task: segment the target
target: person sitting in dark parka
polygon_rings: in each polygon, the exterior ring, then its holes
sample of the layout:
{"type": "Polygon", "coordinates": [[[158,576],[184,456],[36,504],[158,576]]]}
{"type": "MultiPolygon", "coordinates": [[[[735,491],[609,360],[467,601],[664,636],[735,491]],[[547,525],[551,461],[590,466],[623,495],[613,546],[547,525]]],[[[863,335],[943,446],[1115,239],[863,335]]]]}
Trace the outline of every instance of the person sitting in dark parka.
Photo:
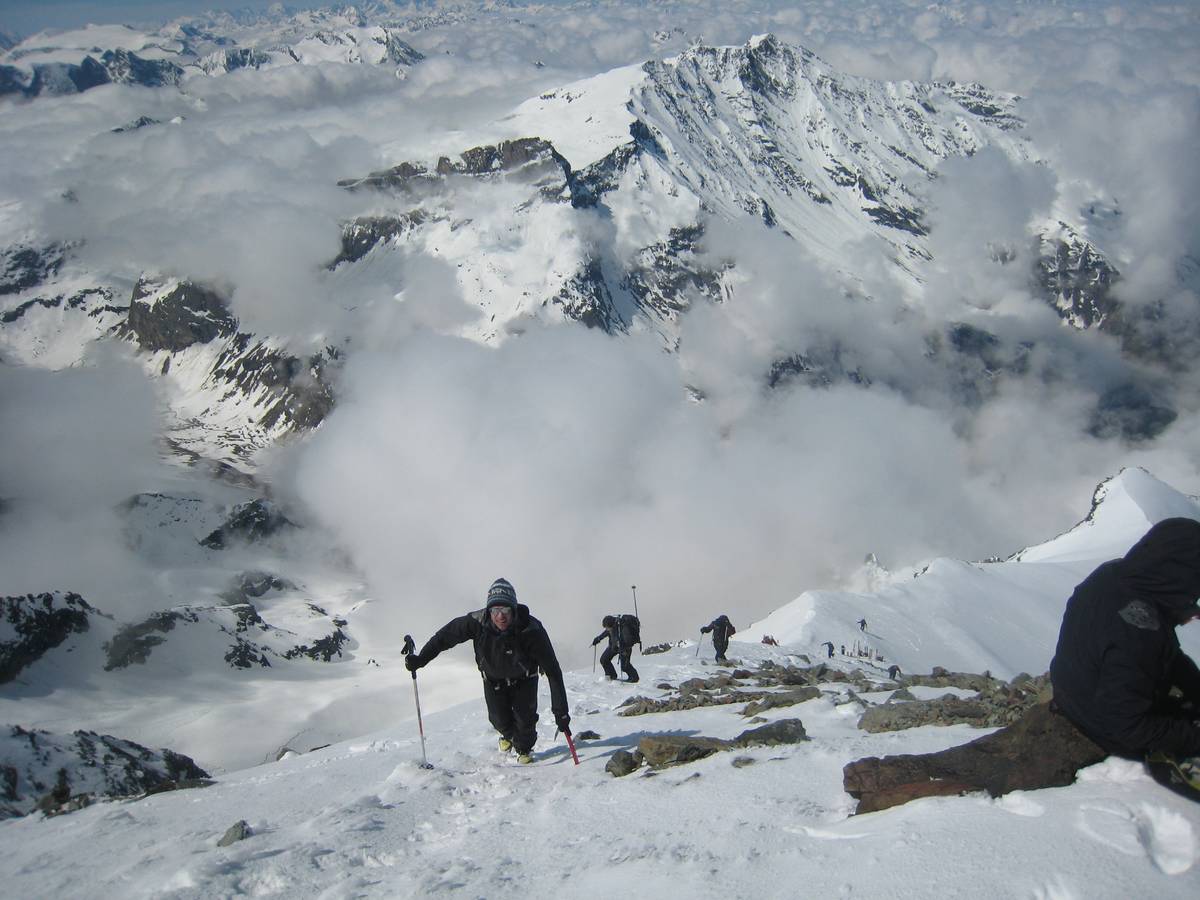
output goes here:
{"type": "Polygon", "coordinates": [[[877,811],[921,797],[954,795],[983,789],[995,798],[1014,790],[1030,790],[1072,784],[1077,771],[1115,754],[1135,759],[1163,754],[1173,757],[1180,772],[1191,781],[1200,751],[1200,726],[1194,721],[1200,704],[1200,669],[1181,649],[1174,628],[1200,615],[1200,521],[1175,517],[1155,524],[1122,558],[1103,563],[1076,587],[1067,603],[1050,672],[1053,697],[1032,707],[1015,723],[969,743],[929,754],[868,757],[849,763],[843,770],[843,786],[858,802],[857,813],[877,811]]]}
{"type": "Polygon", "coordinates": [[[1151,752],[1163,752],[1178,759],[1200,755],[1200,669],[1181,649],[1175,628],[1200,616],[1200,522],[1189,518],[1170,518],[1155,524],[1122,558],[1103,563],[1078,585],[1067,604],[1050,670],[1055,706],[1086,735],[1110,753],[1137,759],[1151,752]]]}

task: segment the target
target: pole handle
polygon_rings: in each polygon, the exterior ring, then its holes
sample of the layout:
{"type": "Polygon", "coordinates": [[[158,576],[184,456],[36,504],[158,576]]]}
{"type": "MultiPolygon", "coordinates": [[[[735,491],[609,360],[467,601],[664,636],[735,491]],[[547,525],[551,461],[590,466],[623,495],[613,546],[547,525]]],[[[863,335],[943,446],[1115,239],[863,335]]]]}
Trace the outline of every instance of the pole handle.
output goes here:
{"type": "MultiPolygon", "coordinates": [[[[403,638],[402,655],[406,657],[415,653],[415,644],[411,635],[407,634],[403,638]]],[[[415,670],[410,672],[415,685],[417,675],[415,670]]]]}

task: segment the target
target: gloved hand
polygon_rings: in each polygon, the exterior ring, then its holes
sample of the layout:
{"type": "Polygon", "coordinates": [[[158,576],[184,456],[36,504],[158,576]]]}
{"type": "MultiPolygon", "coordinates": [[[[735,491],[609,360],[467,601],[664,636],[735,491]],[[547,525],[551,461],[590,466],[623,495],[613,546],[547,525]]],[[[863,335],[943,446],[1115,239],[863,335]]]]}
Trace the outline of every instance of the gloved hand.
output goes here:
{"type": "Polygon", "coordinates": [[[602,636],[595,638],[592,642],[592,646],[596,646],[603,638],[603,636],[602,636]]]}
{"type": "Polygon", "coordinates": [[[570,724],[570,716],[566,713],[554,715],[557,729],[564,734],[571,734],[569,726],[570,724]]]}
{"type": "Polygon", "coordinates": [[[701,634],[706,634],[710,632],[712,630],[711,627],[707,626],[703,626],[700,630],[701,634]]]}
{"type": "Polygon", "coordinates": [[[412,673],[426,664],[426,660],[423,659],[419,653],[412,653],[405,656],[404,660],[406,669],[412,673]]]}

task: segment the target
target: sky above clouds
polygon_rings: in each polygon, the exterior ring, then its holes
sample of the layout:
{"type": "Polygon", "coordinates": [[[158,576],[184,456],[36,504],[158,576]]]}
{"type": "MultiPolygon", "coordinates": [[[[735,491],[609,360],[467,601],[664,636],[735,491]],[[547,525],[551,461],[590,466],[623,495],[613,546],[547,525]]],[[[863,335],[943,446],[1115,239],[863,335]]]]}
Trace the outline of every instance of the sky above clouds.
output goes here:
{"type": "MultiPolygon", "coordinates": [[[[1133,305],[1158,298],[1194,321],[1196,294],[1180,287],[1177,264],[1198,251],[1200,183],[1191,158],[1200,138],[1200,12],[1190,4],[965,2],[701,3],[556,3],[404,34],[428,58],[401,80],[370,66],[298,66],[191,81],[186,92],[107,90],[7,108],[0,120],[0,198],[19,205],[30,228],[83,242],[81,258],[128,286],[153,268],[229,283],[243,328],[278,335],[307,351],[331,341],[354,349],[340,380],[338,410],[311,440],[280,452],[267,469],[279,488],[336,531],[382,592],[405,598],[395,617],[434,628],[447,608],[472,605],[495,576],[509,576],[524,600],[562,603],[561,625],[575,642],[592,628],[566,613],[623,604],[635,582],[647,616],[665,631],[736,608],[764,613],[802,592],[847,578],[870,551],[892,566],[939,554],[984,557],[1052,536],[1085,514],[1092,487],[1124,465],[1143,465],[1184,492],[1200,492],[1195,374],[1174,372],[1171,387],[1181,418],[1156,444],[1135,447],[1083,435],[1094,385],[1119,368],[1112,345],[1079,339],[988,254],[989,244],[1023,245],[1029,222],[1103,201],[1122,210],[1090,234],[1123,271],[1122,298],[1133,305]],[[476,316],[451,266],[429,254],[403,253],[333,277],[317,265],[338,254],[340,221],[362,212],[363,199],[335,187],[337,180],[467,147],[525,99],[582,77],[682,51],[692,39],[736,46],[765,31],[813,50],[838,70],[882,80],[972,80],[1020,94],[1032,141],[1053,165],[1016,164],[990,151],[947,163],[930,189],[931,246],[947,264],[928,273],[922,310],[915,313],[870,245],[857,255],[871,302],[846,303],[839,281],[789,239],[742,224],[713,223],[704,250],[740,260],[732,303],[699,306],[682,321],[679,357],[668,356],[649,334],[619,340],[577,328],[530,327],[522,336],[488,347],[455,335],[476,316]],[[964,408],[949,375],[924,361],[925,326],[966,297],[1006,340],[1037,339],[1036,379],[1004,381],[981,407],[964,408]],[[853,344],[857,362],[878,379],[872,388],[761,390],[761,374],[781,347],[853,344]],[[115,135],[109,129],[142,115],[180,125],[115,135]]],[[[0,29],[30,31],[31,7],[71,28],[87,19],[168,18],[218,4],[0,3],[0,29]]],[[[567,231],[494,248],[496,260],[549,269],[557,243],[587,238],[567,231]]],[[[119,389],[118,422],[132,417],[141,435],[161,406],[152,393],[119,389]]],[[[479,223],[511,214],[511,197],[460,196],[479,223]]],[[[48,380],[59,409],[84,413],[99,401],[48,380]]],[[[100,460],[126,490],[131,470],[115,452],[100,460]]],[[[0,436],[10,460],[29,459],[35,449],[0,436]]],[[[612,223],[578,216],[571,228],[604,230],[612,223]]]]}

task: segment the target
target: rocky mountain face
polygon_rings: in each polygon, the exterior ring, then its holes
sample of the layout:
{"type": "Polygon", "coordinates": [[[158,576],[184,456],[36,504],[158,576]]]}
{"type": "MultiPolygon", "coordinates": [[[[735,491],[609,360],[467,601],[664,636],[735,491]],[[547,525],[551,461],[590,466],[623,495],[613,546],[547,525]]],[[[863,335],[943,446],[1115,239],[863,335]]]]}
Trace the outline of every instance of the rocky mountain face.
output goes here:
{"type": "Polygon", "coordinates": [[[176,63],[162,59],[147,59],[123,48],[114,50],[106,50],[98,56],[86,55],[77,63],[36,63],[27,71],[12,65],[0,65],[0,95],[18,93],[31,98],[49,95],[80,93],[105,84],[125,84],[149,87],[177,86],[184,77],[184,70],[176,63]]]}
{"type": "Polygon", "coordinates": [[[0,43],[0,95],[34,98],[84,92],[104,84],[124,84],[150,87],[179,86],[188,78],[219,75],[239,69],[331,61],[392,67],[398,77],[405,77],[407,69],[425,57],[400,37],[397,28],[370,24],[352,7],[340,11],[326,10],[311,14],[286,15],[254,30],[232,28],[233,35],[183,21],[143,35],[131,29],[86,29],[73,42],[40,35],[18,43],[0,43]],[[96,46],[107,38],[114,46],[96,46]]]}
{"type": "Polygon", "coordinates": [[[17,817],[38,810],[52,815],[81,808],[98,799],[133,798],[183,787],[195,787],[210,783],[208,774],[190,758],[167,749],[152,750],[131,741],[83,730],[66,735],[12,725],[0,731],[0,819],[17,817]]]}
{"type": "MultiPolygon", "coordinates": [[[[347,223],[336,267],[400,247],[452,258],[465,296],[484,311],[485,326],[474,336],[490,341],[524,317],[569,319],[615,334],[646,325],[675,347],[679,316],[696,303],[723,302],[737,265],[705,240],[714,220],[737,221],[748,215],[795,240],[840,273],[850,296],[864,291],[844,248],[872,237],[884,241],[901,276],[918,290],[932,257],[923,198],[941,162],[995,147],[1017,162],[1036,160],[1036,151],[1023,136],[1018,97],[986,90],[981,84],[880,82],[840,74],[810,52],[766,36],[741,47],[693,47],[675,59],[647,63],[630,93],[628,137],[599,158],[577,168],[555,142],[595,110],[585,84],[539,97],[544,133],[464,150],[458,159],[414,160],[340,183],[396,210],[347,223]],[[487,253],[456,256],[442,250],[447,228],[476,233],[475,246],[487,247],[498,228],[553,217],[567,245],[535,279],[520,285],[515,313],[509,296],[500,311],[487,253]],[[503,224],[455,218],[455,183],[463,178],[507,192],[515,182],[529,188],[503,224]],[[637,233],[657,236],[626,253],[619,223],[609,242],[571,241],[575,219],[598,214],[615,223],[630,221],[630,209],[638,210],[637,233]],[[548,125],[561,116],[570,124],[548,125]]],[[[1112,332],[1136,355],[1149,356],[1145,316],[1131,329],[1111,291],[1120,274],[1077,225],[1058,220],[1033,234],[1026,248],[1005,248],[997,263],[1022,268],[1027,286],[1074,329],[1112,332]]],[[[977,404],[993,393],[1000,375],[1025,376],[1033,345],[1011,344],[973,324],[951,321],[929,335],[930,358],[962,382],[962,401],[977,404]]],[[[882,378],[857,362],[852,344],[818,341],[783,352],[762,375],[768,388],[802,379],[813,387],[846,381],[866,387],[882,378]]],[[[1108,427],[1134,438],[1153,437],[1169,420],[1157,415],[1134,423],[1097,411],[1108,427]]]]}
{"type": "MultiPolygon", "coordinates": [[[[223,489],[227,495],[250,498],[237,502],[219,502],[203,496],[146,493],[133,496],[116,510],[130,570],[145,565],[149,580],[140,603],[116,613],[77,593],[60,590],[0,597],[0,684],[13,739],[7,743],[0,728],[0,816],[23,814],[44,800],[42,808],[54,810],[81,794],[124,796],[158,788],[161,782],[196,777],[175,769],[170,751],[147,751],[111,736],[35,734],[32,725],[57,730],[80,725],[157,746],[189,747],[177,731],[177,714],[194,702],[215,705],[254,703],[272,718],[271,684],[281,680],[300,688],[288,702],[291,715],[319,717],[329,702],[328,687],[356,680],[377,662],[364,658],[352,614],[362,600],[358,577],[340,558],[327,558],[275,504],[253,496],[258,486],[223,489]],[[124,710],[154,707],[150,719],[130,725],[124,710]],[[33,757],[38,761],[28,772],[22,760],[33,757]],[[107,703],[96,705],[96,691],[104,693],[107,703]]],[[[263,744],[307,747],[322,743],[305,731],[268,734],[263,744]]],[[[9,510],[7,524],[18,526],[9,510]]]]}
{"type": "MultiPolygon", "coordinates": [[[[214,604],[189,604],[156,611],[133,622],[121,623],[74,593],[60,592],[0,597],[0,684],[40,677],[46,672],[31,671],[36,664],[67,665],[66,653],[80,653],[79,659],[96,659],[105,673],[146,665],[153,658],[165,654],[177,660],[197,652],[196,664],[202,669],[221,662],[236,670],[286,665],[290,661],[335,662],[354,646],[346,619],[329,613],[315,602],[298,597],[287,614],[288,627],[280,627],[265,620],[251,600],[273,601],[276,606],[281,595],[303,595],[296,585],[281,576],[261,571],[246,571],[234,576],[214,604]]],[[[99,673],[89,669],[86,677],[95,678],[99,673]]]]}
{"type": "MultiPolygon", "coordinates": [[[[739,264],[709,238],[715,223],[754,221],[792,240],[837,273],[847,297],[871,300],[845,248],[867,240],[883,241],[899,279],[918,297],[933,256],[923,198],[941,162],[992,148],[1019,162],[1038,158],[1023,134],[1018,97],[971,84],[872,81],[838,72],[814,54],[767,35],[739,47],[694,46],[677,57],[645,63],[624,100],[625,134],[586,158],[569,149],[594,118],[611,117],[614,100],[590,96],[587,82],[534,97],[531,133],[429,159],[409,159],[338,183],[362,201],[363,213],[344,221],[341,250],[332,260],[314,260],[335,288],[376,257],[398,252],[430,256],[452,265],[463,297],[481,313],[466,335],[487,342],[521,330],[524,320],[573,321],[617,335],[638,328],[658,334],[668,351],[678,346],[680,316],[695,305],[728,300],[739,264]],[[494,197],[502,215],[463,215],[463,195],[494,197]],[[531,243],[512,253],[513,233],[558,234],[549,247],[531,243]]],[[[267,336],[242,332],[219,289],[180,274],[145,274],[125,302],[113,286],[67,275],[72,248],[28,240],[0,250],[0,348],[13,361],[27,361],[36,352],[20,332],[46,334],[67,316],[87,315],[91,337],[120,336],[135,344],[152,374],[173,381],[176,420],[168,439],[181,455],[250,472],[256,453],[286,434],[316,427],[333,407],[337,348],[297,355],[267,336]]],[[[290,16],[249,32],[234,19],[177,24],[146,44],[161,56],[169,37],[175,56],[144,67],[138,52],[101,53],[86,70],[123,83],[184,84],[184,76],[242,68],[330,59],[399,66],[418,64],[420,54],[396,37],[399,28],[369,24],[367,13],[351,10],[317,19],[290,16]]],[[[1086,236],[1086,223],[1058,219],[1029,237],[1028,247],[1005,248],[1001,262],[1024,272],[1027,284],[1073,329],[1112,333],[1130,355],[1164,367],[1179,364],[1177,346],[1150,309],[1131,317],[1114,298],[1118,270],[1086,236]]],[[[1010,343],[973,322],[931,322],[926,359],[960,384],[958,401],[975,406],[993,394],[1002,377],[1029,377],[1030,343],[1010,343]]],[[[849,382],[866,388],[887,378],[863,364],[851,340],[815,335],[803,346],[783,346],[760,375],[767,389],[800,382],[816,387],[849,382]]],[[[1157,386],[1134,376],[1111,387],[1094,413],[1093,432],[1148,440],[1169,424],[1175,413],[1157,386]]],[[[22,45],[7,54],[28,68],[36,50],[22,45]]]]}
{"type": "MultiPolygon", "coordinates": [[[[569,318],[611,331],[627,330],[635,317],[650,321],[669,337],[679,313],[698,300],[720,301],[724,265],[701,264],[696,257],[712,216],[736,219],[749,213],[824,255],[854,283],[853,267],[840,257],[845,241],[876,234],[893,246],[898,264],[916,277],[920,264],[930,258],[921,194],[940,161],[995,145],[1015,159],[1030,160],[1034,152],[1019,135],[1018,97],[990,92],[979,85],[874,82],[837,73],[811,53],[768,36],[736,48],[693,47],[676,59],[646,64],[646,77],[632,90],[629,140],[577,171],[546,135],[464,149],[459,161],[405,161],[390,169],[341,182],[347,189],[383,191],[404,205],[395,215],[348,223],[340,262],[356,262],[377,244],[423,245],[422,232],[454,217],[447,206],[455,177],[526,179],[533,189],[513,215],[535,215],[539,204],[569,203],[573,209],[613,212],[631,204],[685,211],[683,216],[661,216],[659,239],[622,258],[605,246],[580,246],[573,271],[563,273],[524,305],[527,315],[546,306],[569,318]]],[[[1114,304],[1108,293],[1117,272],[1079,232],[1062,222],[1038,237],[1026,261],[1030,280],[1072,327],[1103,328],[1114,304]]],[[[580,99],[566,91],[544,95],[548,112],[580,99]]]]}
{"type": "Polygon", "coordinates": [[[236,318],[229,312],[227,301],[214,288],[176,279],[159,280],[143,277],[133,290],[126,318],[114,327],[114,333],[133,341],[147,356],[147,367],[182,384],[194,400],[186,419],[171,437],[179,451],[202,457],[211,446],[223,447],[222,460],[232,463],[249,459],[253,453],[286,433],[314,428],[332,408],[334,396],[326,373],[331,363],[336,363],[336,350],[301,358],[239,329],[236,318]],[[220,423],[229,414],[232,400],[244,410],[230,428],[220,423]]]}
{"type": "Polygon", "coordinates": [[[224,581],[196,582],[188,592],[193,602],[162,607],[133,621],[123,621],[89,603],[78,593],[59,591],[0,597],[0,683],[37,683],[61,669],[91,680],[103,672],[126,670],[169,655],[175,667],[193,665],[202,669],[222,662],[233,670],[287,665],[289,661],[335,662],[355,646],[346,617],[326,611],[318,597],[281,572],[293,565],[281,549],[300,528],[269,501],[254,498],[223,509],[198,498],[155,493],[135,495],[119,508],[126,542],[133,554],[168,569],[199,565],[215,576],[227,571],[224,581]],[[275,564],[273,569],[240,567],[246,548],[253,548],[255,558],[275,564]]]}
{"type": "Polygon", "coordinates": [[[42,593],[37,595],[12,596],[0,598],[0,637],[0,684],[11,682],[28,666],[40,659],[49,651],[61,645],[71,634],[88,632],[92,618],[98,612],[77,594],[42,593]]]}

